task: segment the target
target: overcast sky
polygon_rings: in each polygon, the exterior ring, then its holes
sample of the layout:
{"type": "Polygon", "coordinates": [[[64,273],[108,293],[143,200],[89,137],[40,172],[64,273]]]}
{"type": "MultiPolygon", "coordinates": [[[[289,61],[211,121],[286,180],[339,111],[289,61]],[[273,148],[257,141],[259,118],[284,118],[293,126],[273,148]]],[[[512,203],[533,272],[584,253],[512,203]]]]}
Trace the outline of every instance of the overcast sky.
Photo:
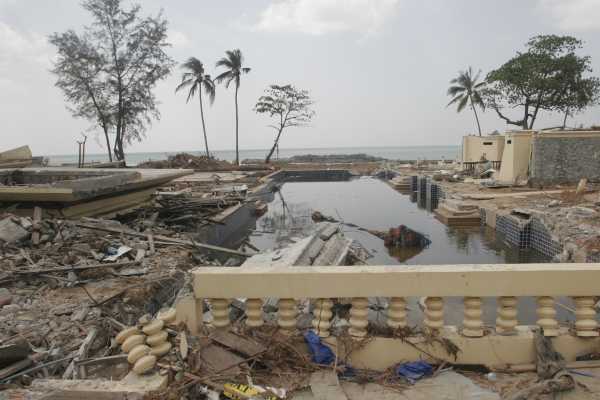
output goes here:
{"type": "MultiPolygon", "coordinates": [[[[215,74],[214,62],[228,49],[240,48],[252,72],[243,78],[240,90],[240,149],[268,148],[273,142],[273,131],[266,127],[269,120],[252,112],[252,107],[267,85],[289,83],[310,91],[315,100],[316,117],[311,127],[286,131],[281,148],[318,147],[432,145],[458,145],[462,135],[476,131],[470,109],[458,115],[454,109],[446,109],[448,81],[469,65],[486,72],[508,60],[532,35],[553,33],[574,35],[586,41],[583,53],[591,56],[595,73],[600,76],[600,0],[505,0],[501,1],[451,0],[140,0],[144,13],[155,13],[162,8],[170,24],[171,55],[178,63],[193,55],[204,62],[210,73],[215,74]]],[[[46,41],[50,33],[71,28],[79,31],[90,20],[77,0],[0,0],[0,150],[29,143],[35,154],[67,154],[76,152],[75,138],[90,125],[87,121],[72,119],[49,71],[55,51],[46,41]]],[[[197,101],[186,105],[184,95],[174,95],[174,89],[181,76],[177,67],[172,76],[157,87],[162,119],[152,126],[145,141],[128,147],[127,152],[199,150],[203,147],[197,101]]],[[[214,107],[206,107],[206,121],[211,149],[232,149],[234,145],[234,114],[233,91],[219,86],[214,107]]],[[[481,120],[484,131],[503,130],[507,127],[491,112],[486,112],[481,120]]],[[[600,124],[600,109],[596,107],[574,119],[577,124],[600,124]]],[[[561,117],[544,115],[537,127],[559,124],[561,117]]],[[[93,139],[87,152],[104,152],[101,141],[93,139]]]]}

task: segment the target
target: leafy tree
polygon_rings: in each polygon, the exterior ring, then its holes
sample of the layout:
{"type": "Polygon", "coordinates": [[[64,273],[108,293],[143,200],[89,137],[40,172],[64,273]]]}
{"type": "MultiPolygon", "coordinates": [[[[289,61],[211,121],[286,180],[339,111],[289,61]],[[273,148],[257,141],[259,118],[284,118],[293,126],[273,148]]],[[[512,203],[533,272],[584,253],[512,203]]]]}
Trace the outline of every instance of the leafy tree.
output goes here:
{"type": "Polygon", "coordinates": [[[576,51],[582,48],[582,42],[574,37],[550,35],[540,35],[530,39],[527,44],[527,51],[518,54],[499,68],[489,73],[487,77],[488,89],[484,92],[487,105],[495,110],[499,117],[509,124],[519,126],[525,129],[532,129],[540,111],[569,113],[581,111],[592,104],[600,88],[599,78],[585,76],[592,72],[590,58],[586,56],[577,56],[576,51]],[[522,118],[513,120],[505,114],[505,107],[516,108],[522,107],[522,118]]]}
{"type": "Polygon", "coordinates": [[[227,89],[233,81],[235,84],[235,106],[236,128],[236,165],[239,165],[239,124],[238,101],[238,92],[240,85],[241,76],[250,72],[251,69],[247,67],[243,67],[243,55],[239,49],[226,51],[226,57],[221,58],[216,64],[217,67],[225,67],[227,70],[216,77],[215,80],[218,84],[224,82],[227,89]]]}
{"type": "Polygon", "coordinates": [[[274,152],[279,143],[284,128],[304,126],[308,125],[316,113],[310,108],[314,103],[306,90],[300,90],[288,84],[284,86],[275,85],[271,85],[265,91],[266,94],[260,97],[254,109],[257,113],[266,114],[275,119],[275,123],[269,126],[277,131],[276,137],[273,145],[266,157],[265,162],[269,163],[274,152]]]}
{"type": "Polygon", "coordinates": [[[117,160],[125,160],[124,145],[143,138],[151,120],[160,118],[155,96],[152,89],[171,72],[174,62],[166,53],[167,43],[167,23],[160,13],[155,17],[140,17],[141,6],[135,4],[128,9],[123,8],[123,0],[84,0],[83,7],[92,15],[93,23],[80,34],[73,31],[52,34],[49,39],[57,47],[58,57],[52,71],[57,77],[56,86],[63,90],[73,116],[88,119],[101,127],[104,132],[110,159],[112,160],[109,134],[114,132],[115,138],[112,150],[117,160]]]}
{"type": "Polygon", "coordinates": [[[450,81],[451,85],[447,92],[448,95],[453,97],[447,106],[457,103],[457,112],[460,112],[469,104],[473,110],[477,125],[479,134],[481,137],[481,129],[479,119],[476,110],[476,106],[481,107],[484,111],[485,105],[481,95],[481,90],[485,87],[485,82],[478,82],[481,72],[478,72],[474,77],[471,66],[465,71],[460,71],[458,77],[450,81]]]}
{"type": "Polygon", "coordinates": [[[200,105],[201,118],[203,130],[206,154],[207,157],[210,157],[208,145],[206,129],[203,110],[202,93],[203,88],[209,97],[209,102],[213,105],[215,97],[215,85],[210,76],[205,73],[203,62],[194,57],[190,57],[181,67],[187,71],[182,74],[182,82],[177,86],[175,91],[177,92],[185,88],[189,88],[188,94],[186,102],[189,102],[197,92],[200,105]]]}

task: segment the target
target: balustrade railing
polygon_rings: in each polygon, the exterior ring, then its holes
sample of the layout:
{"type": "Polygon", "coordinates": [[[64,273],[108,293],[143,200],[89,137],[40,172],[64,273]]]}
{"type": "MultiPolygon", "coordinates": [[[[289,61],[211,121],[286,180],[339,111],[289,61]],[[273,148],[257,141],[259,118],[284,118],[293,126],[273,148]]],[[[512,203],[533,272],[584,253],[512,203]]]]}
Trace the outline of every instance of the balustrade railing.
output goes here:
{"type": "Polygon", "coordinates": [[[582,338],[599,336],[594,297],[600,292],[600,264],[522,264],[518,265],[450,265],[428,266],[384,266],[259,268],[199,268],[192,271],[195,299],[206,299],[210,305],[214,327],[220,329],[230,327],[229,314],[230,298],[246,298],[246,326],[251,329],[264,325],[262,307],[264,298],[278,298],[277,324],[283,331],[292,332],[296,327],[298,313],[297,300],[308,299],[312,300],[313,328],[321,337],[330,337],[333,298],[350,298],[351,306],[348,319],[349,325],[348,333],[354,338],[364,338],[368,331],[369,297],[388,297],[387,324],[390,328],[407,327],[407,297],[425,297],[422,327],[433,334],[444,328],[445,297],[463,296],[464,315],[459,331],[463,337],[477,338],[492,334],[512,335],[520,324],[517,310],[518,296],[536,296],[537,326],[543,328],[544,335],[552,337],[559,335],[555,298],[559,296],[573,297],[575,322],[571,333],[582,338]],[[494,326],[484,326],[482,297],[497,297],[494,326]]]}

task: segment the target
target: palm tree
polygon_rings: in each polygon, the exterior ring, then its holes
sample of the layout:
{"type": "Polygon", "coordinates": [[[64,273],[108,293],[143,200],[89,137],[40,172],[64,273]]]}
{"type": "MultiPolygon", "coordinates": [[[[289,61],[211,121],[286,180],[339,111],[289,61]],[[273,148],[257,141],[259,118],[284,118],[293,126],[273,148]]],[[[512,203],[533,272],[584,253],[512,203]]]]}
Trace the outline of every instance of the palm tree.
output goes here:
{"type": "Polygon", "coordinates": [[[240,84],[241,75],[249,73],[251,69],[247,67],[243,67],[243,55],[239,49],[226,51],[226,57],[221,58],[216,64],[217,67],[224,67],[228,69],[216,77],[215,81],[219,83],[225,82],[225,87],[228,88],[231,82],[235,81],[235,105],[236,127],[236,165],[239,165],[239,132],[238,128],[239,124],[238,107],[238,92],[240,84]]]}
{"type": "Polygon", "coordinates": [[[206,156],[210,157],[207,139],[207,136],[203,111],[202,92],[202,87],[209,98],[210,103],[213,104],[215,97],[215,85],[209,74],[205,74],[203,63],[198,59],[194,57],[190,57],[182,66],[182,69],[187,70],[182,75],[182,82],[176,87],[175,92],[176,92],[189,87],[186,103],[190,101],[197,91],[200,105],[201,118],[204,136],[206,156]]]}
{"type": "Polygon", "coordinates": [[[480,92],[486,84],[485,82],[478,82],[481,72],[480,70],[474,77],[471,66],[465,71],[460,71],[458,77],[450,81],[451,85],[446,94],[454,98],[448,103],[447,107],[455,103],[458,103],[457,112],[461,112],[469,102],[474,113],[480,137],[481,135],[481,129],[480,124],[476,110],[476,106],[480,106],[485,111],[485,105],[480,92]]]}

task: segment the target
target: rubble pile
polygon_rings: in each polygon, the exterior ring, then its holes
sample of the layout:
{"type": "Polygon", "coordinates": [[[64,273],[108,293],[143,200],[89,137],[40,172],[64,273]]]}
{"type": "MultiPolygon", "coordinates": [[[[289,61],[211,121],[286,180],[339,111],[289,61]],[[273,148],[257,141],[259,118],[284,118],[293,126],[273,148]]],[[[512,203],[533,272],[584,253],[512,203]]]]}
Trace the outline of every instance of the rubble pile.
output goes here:
{"type": "Polygon", "coordinates": [[[233,165],[227,161],[215,159],[214,157],[198,156],[187,153],[179,153],[170,157],[166,160],[147,161],[137,165],[137,168],[166,169],[167,168],[178,168],[193,169],[199,171],[227,171],[235,169],[233,165]]]}
{"type": "MultiPolygon", "coordinates": [[[[7,379],[14,383],[27,383],[38,376],[51,376],[68,379],[73,378],[73,367],[68,365],[75,359],[113,357],[121,352],[113,337],[126,326],[133,325],[144,313],[154,315],[162,309],[173,305],[179,292],[185,285],[186,277],[184,272],[197,265],[221,265],[219,261],[209,256],[207,252],[190,241],[180,239],[185,233],[177,233],[146,224],[144,234],[114,220],[83,219],[79,221],[49,220],[34,221],[30,218],[0,213],[0,346],[0,363],[4,364],[4,351],[11,351],[16,345],[24,348],[19,357],[6,365],[0,365],[0,383],[7,379]],[[47,366],[31,373],[23,373],[27,368],[47,366]]],[[[117,378],[121,371],[117,369],[109,376],[117,378]]]]}

